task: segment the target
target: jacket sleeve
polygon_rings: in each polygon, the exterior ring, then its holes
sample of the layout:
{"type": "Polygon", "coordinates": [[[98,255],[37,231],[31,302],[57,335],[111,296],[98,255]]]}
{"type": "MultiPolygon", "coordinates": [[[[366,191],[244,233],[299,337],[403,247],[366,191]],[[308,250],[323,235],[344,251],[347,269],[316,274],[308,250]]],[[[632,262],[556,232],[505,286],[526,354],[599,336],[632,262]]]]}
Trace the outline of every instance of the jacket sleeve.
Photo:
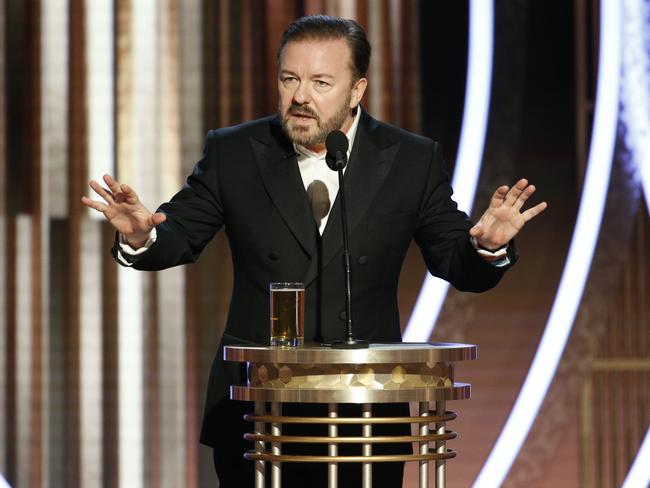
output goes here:
{"type": "Polygon", "coordinates": [[[453,192],[439,143],[434,143],[427,177],[426,188],[419,213],[417,226],[414,238],[420,249],[426,265],[430,273],[449,282],[456,288],[462,291],[482,292],[496,285],[508,267],[495,267],[481,258],[470,242],[469,228],[473,225],[468,216],[458,209],[452,198],[453,192]]]}
{"type": "Polygon", "coordinates": [[[194,167],[182,189],[168,202],[160,206],[157,211],[165,214],[168,218],[156,227],[157,238],[149,250],[139,255],[129,257],[132,267],[141,270],[159,270],[196,261],[202,250],[224,224],[224,209],[220,196],[218,176],[217,151],[217,132],[211,131],[207,137],[203,157],[194,167]]]}

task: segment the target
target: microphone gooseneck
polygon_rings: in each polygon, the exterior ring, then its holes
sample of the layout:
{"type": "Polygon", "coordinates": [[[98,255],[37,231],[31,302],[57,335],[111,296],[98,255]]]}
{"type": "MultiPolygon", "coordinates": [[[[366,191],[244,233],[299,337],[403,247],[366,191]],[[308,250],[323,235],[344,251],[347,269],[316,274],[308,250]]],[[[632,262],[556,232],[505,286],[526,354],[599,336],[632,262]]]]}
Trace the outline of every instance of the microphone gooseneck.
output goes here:
{"type": "Polygon", "coordinates": [[[369,345],[367,341],[354,339],[352,328],[351,291],[351,261],[349,249],[349,239],[343,175],[343,170],[347,163],[348,140],[346,135],[342,132],[338,130],[330,132],[327,137],[325,143],[327,151],[326,158],[326,162],[329,168],[338,172],[339,186],[339,200],[341,204],[341,212],[343,232],[343,267],[345,283],[346,322],[345,339],[342,341],[337,341],[332,344],[332,348],[349,349],[367,348],[369,345]]]}

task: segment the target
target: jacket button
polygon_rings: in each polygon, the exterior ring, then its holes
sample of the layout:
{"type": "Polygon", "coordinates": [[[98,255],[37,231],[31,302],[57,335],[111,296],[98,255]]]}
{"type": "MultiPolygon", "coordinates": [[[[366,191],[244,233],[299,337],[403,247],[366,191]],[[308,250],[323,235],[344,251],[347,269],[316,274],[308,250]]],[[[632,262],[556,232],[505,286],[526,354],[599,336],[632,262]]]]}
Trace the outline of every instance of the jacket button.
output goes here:
{"type": "Polygon", "coordinates": [[[359,257],[358,262],[360,265],[364,265],[367,264],[368,260],[367,256],[364,255],[359,257]]]}
{"type": "Polygon", "coordinates": [[[279,259],[279,255],[277,252],[273,251],[271,251],[270,253],[269,251],[268,258],[272,261],[276,261],[279,259]]]}
{"type": "Polygon", "coordinates": [[[339,318],[341,321],[345,321],[346,319],[346,314],[345,310],[344,310],[339,313],[339,318]]]}

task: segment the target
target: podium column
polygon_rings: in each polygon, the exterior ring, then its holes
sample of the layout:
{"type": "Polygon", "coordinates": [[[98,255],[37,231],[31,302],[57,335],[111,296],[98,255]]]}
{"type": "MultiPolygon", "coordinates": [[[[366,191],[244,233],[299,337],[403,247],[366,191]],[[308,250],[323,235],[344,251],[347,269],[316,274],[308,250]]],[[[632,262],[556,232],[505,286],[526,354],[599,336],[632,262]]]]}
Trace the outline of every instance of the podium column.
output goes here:
{"type": "Polygon", "coordinates": [[[362,488],[372,488],[372,465],[381,462],[419,462],[419,487],[429,487],[429,462],[435,461],[435,487],[444,488],[446,480],[446,462],[457,454],[446,446],[458,434],[447,429],[447,424],[458,416],[446,410],[446,401],[469,399],[470,384],[455,382],[453,362],[476,359],[476,346],[467,344],[435,343],[395,343],[391,344],[371,344],[368,349],[341,350],[310,343],[296,349],[261,346],[225,346],[224,360],[249,363],[245,384],[231,386],[230,399],[255,402],[255,412],[243,417],[254,424],[253,432],[245,434],[244,438],[254,443],[254,449],[242,455],[255,463],[255,487],[262,488],[270,478],[272,488],[280,488],[282,484],[282,463],[327,463],[328,488],[338,487],[338,467],[340,463],[357,463],[362,472],[362,488]],[[374,403],[418,402],[418,415],[401,417],[378,417],[372,414],[374,403]],[[283,416],[282,406],[284,402],[301,403],[321,403],[327,405],[327,415],[322,417],[283,416]],[[372,434],[375,424],[400,424],[417,426],[417,435],[382,436],[372,434]],[[283,424],[324,425],[327,435],[296,436],[283,434],[283,424]],[[322,444],[328,455],[283,454],[284,443],[322,444]],[[380,443],[407,444],[417,443],[417,453],[374,454],[373,446],[380,443]],[[345,403],[361,404],[361,417],[340,417],[338,405],[345,403]],[[339,455],[340,443],[355,444],[361,446],[361,455],[339,455]],[[339,436],[339,425],[359,425],[362,436],[339,436]],[[270,412],[266,410],[266,402],[271,403],[270,412]],[[429,410],[433,401],[435,409],[429,410]]]}

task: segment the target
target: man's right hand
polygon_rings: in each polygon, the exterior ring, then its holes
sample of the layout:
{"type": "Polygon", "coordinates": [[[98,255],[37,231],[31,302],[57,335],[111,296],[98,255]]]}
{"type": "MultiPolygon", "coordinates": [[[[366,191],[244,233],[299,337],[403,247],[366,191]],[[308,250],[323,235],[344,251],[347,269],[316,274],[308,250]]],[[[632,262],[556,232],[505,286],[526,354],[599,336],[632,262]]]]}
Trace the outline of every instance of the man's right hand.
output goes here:
{"type": "Polygon", "coordinates": [[[115,229],[122,234],[130,246],[135,249],[142,247],[148,239],[151,231],[155,226],[165,221],[167,217],[161,213],[151,213],[140,201],[136,193],[128,185],[118,183],[109,175],[104,175],[103,180],[109,189],[104,188],[97,182],[93,180],[88,183],[94,192],[103,198],[104,202],[96,201],[84,196],[80,199],[84,205],[102,213],[115,229]]]}

